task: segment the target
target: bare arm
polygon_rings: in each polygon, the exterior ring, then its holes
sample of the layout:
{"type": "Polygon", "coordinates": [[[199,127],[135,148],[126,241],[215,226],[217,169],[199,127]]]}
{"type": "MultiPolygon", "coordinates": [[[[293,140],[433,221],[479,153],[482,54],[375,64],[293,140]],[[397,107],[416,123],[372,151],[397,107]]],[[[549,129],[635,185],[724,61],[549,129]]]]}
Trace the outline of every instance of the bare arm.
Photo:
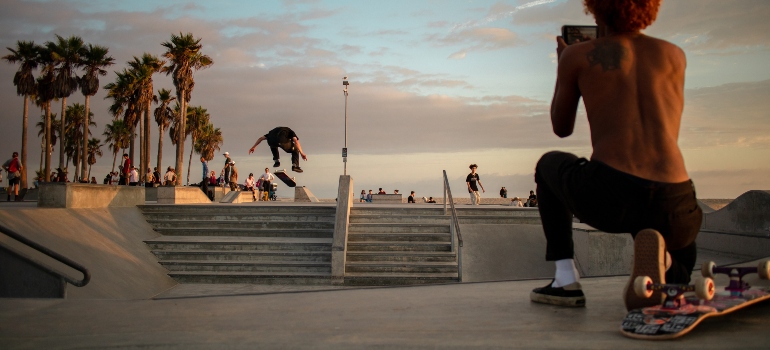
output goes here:
{"type": "Polygon", "coordinates": [[[307,161],[307,157],[305,153],[304,153],[302,149],[299,141],[297,137],[293,137],[292,139],[298,150],[303,160],[307,161]]]}
{"type": "Polygon", "coordinates": [[[267,139],[266,138],[265,136],[261,136],[256,142],[250,149],[248,153],[249,154],[253,153],[258,145],[263,141],[267,139]]]}
{"type": "Polygon", "coordinates": [[[480,180],[478,180],[478,183],[481,188],[483,193],[485,193],[485,190],[480,180]]]}
{"type": "Polygon", "coordinates": [[[576,62],[579,58],[569,48],[561,37],[557,37],[557,44],[558,68],[556,85],[551,107],[551,120],[554,133],[561,138],[571,135],[574,129],[576,114],[581,94],[577,83],[578,74],[576,62]]]}

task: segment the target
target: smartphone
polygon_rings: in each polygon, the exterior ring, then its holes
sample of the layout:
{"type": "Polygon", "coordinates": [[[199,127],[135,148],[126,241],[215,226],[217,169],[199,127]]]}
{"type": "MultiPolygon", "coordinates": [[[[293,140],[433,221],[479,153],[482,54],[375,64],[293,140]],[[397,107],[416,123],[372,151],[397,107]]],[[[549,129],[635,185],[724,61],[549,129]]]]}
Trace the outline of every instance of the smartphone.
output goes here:
{"type": "Polygon", "coordinates": [[[572,25],[562,25],[562,36],[566,43],[569,45],[580,42],[583,42],[595,39],[598,37],[598,26],[572,25]]]}

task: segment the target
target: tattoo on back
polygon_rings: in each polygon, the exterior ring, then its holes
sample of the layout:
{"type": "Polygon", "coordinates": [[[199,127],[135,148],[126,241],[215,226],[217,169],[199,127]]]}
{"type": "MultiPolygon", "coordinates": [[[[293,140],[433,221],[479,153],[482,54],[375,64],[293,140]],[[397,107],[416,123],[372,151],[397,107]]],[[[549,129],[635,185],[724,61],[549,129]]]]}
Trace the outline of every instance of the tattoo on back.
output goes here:
{"type": "Polygon", "coordinates": [[[626,55],[626,50],[623,46],[616,42],[601,42],[594,45],[594,49],[586,54],[590,66],[600,64],[604,72],[611,70],[620,68],[620,64],[626,55]]]}

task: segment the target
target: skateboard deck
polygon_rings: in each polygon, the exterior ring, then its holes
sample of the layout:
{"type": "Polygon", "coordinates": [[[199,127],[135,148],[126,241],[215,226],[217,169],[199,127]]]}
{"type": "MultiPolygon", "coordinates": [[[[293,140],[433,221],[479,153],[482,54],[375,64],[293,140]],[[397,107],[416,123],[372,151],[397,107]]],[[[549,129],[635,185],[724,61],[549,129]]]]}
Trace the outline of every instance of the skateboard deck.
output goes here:
{"type": "MultiPolygon", "coordinates": [[[[635,284],[646,284],[650,295],[652,290],[663,291],[666,298],[665,304],[631,310],[625,317],[621,325],[621,333],[630,338],[650,340],[662,340],[673,339],[687,334],[705,319],[724,315],[742,309],[759,302],[770,299],[770,287],[752,287],[741,278],[748,273],[758,273],[761,279],[768,279],[770,262],[765,260],[756,267],[717,267],[712,263],[704,264],[702,270],[705,280],[697,281],[696,285],[700,283],[700,291],[696,292],[697,296],[684,296],[684,293],[693,291],[699,286],[653,284],[648,281],[641,282],[639,277],[635,284]],[[730,278],[730,284],[722,291],[715,291],[713,282],[710,278],[716,274],[727,274],[730,278]],[[710,287],[711,293],[706,292],[710,287]]],[[[638,295],[642,296],[639,290],[640,286],[635,286],[638,295]]]]}
{"type": "Polygon", "coordinates": [[[296,187],[296,182],[294,177],[289,177],[285,169],[284,170],[276,171],[274,174],[289,187],[296,187]]]}

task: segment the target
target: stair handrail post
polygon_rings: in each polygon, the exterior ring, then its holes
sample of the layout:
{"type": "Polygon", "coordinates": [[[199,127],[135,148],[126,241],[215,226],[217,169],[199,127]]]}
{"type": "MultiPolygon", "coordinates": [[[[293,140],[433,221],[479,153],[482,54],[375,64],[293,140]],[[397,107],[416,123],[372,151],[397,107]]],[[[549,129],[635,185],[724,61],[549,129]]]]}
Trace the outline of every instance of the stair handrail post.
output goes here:
{"type": "Polygon", "coordinates": [[[332,251],[332,284],[344,284],[347,245],[350,220],[350,212],[354,202],[353,197],[353,178],[349,175],[341,175],[339,180],[337,201],[335,213],[335,224],[333,236],[332,251]]]}

